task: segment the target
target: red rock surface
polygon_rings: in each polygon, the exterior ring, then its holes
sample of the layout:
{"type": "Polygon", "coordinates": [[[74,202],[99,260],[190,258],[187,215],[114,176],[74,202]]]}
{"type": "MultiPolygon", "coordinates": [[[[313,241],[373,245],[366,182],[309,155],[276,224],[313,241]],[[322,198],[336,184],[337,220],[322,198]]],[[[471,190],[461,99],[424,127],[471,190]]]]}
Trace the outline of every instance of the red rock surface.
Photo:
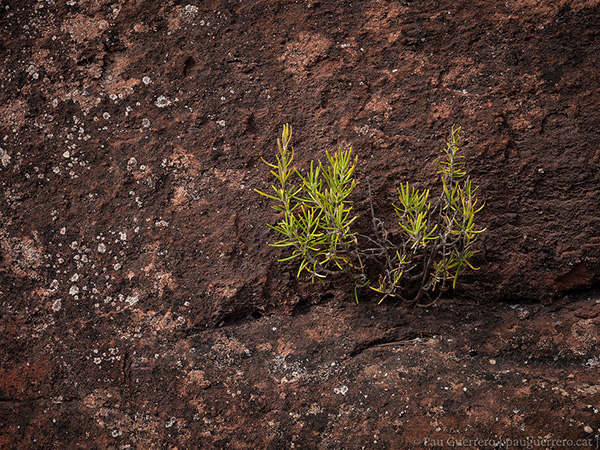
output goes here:
{"type": "Polygon", "coordinates": [[[450,448],[455,443],[488,439],[487,444],[464,446],[476,448],[527,448],[513,444],[544,437],[548,443],[530,448],[596,448],[600,431],[599,334],[600,294],[543,306],[536,304],[477,304],[445,300],[433,310],[399,311],[397,307],[332,302],[298,310],[288,315],[279,313],[240,321],[215,329],[191,331],[179,317],[133,311],[85,320],[72,320],[68,329],[44,339],[47,329],[32,337],[13,329],[14,340],[6,350],[16,358],[2,361],[0,416],[2,420],[1,448],[39,448],[190,448],[279,449],[283,448],[374,449],[450,448]]]}
{"type": "Polygon", "coordinates": [[[600,433],[598,369],[598,293],[564,297],[574,289],[590,288],[600,280],[600,3],[596,1],[291,1],[195,2],[49,0],[3,2],[0,6],[0,403],[1,448],[315,448],[421,448],[425,439],[512,437],[593,438],[600,433]],[[275,263],[281,253],[265,244],[276,239],[264,224],[276,220],[268,206],[252,189],[268,189],[268,173],[260,158],[272,155],[274,140],[285,122],[292,123],[299,165],[324,154],[324,150],[352,146],[359,159],[356,210],[366,216],[366,179],[370,180],[380,217],[393,229],[395,188],[404,180],[435,189],[437,157],[451,123],[461,124],[469,169],[487,202],[480,221],[489,229],[480,240],[479,271],[466,275],[454,295],[431,310],[409,310],[391,303],[376,308],[366,296],[358,307],[352,304],[352,294],[334,280],[322,289],[294,279],[293,266],[275,263]]]}

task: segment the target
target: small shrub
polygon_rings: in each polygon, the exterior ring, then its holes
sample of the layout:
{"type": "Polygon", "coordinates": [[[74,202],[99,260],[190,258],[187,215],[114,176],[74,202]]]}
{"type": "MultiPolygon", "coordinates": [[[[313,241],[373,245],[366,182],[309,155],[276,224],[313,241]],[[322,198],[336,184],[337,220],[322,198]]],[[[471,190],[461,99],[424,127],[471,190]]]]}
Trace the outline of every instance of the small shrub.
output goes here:
{"type": "Polygon", "coordinates": [[[332,155],[326,153],[327,162],[312,161],[304,177],[293,165],[294,150],[291,145],[292,129],[287,123],[277,144],[278,150],[273,163],[264,161],[270,168],[275,181],[270,193],[256,191],[261,195],[275,201],[274,209],[281,214],[281,221],[270,227],[281,235],[282,239],[270,245],[276,247],[290,247],[292,253],[279,261],[299,260],[297,277],[305,273],[313,280],[343,274],[351,277],[355,285],[355,297],[358,303],[357,289],[368,286],[382,295],[380,303],[387,297],[395,297],[407,302],[423,306],[433,304],[449,286],[455,287],[459,275],[467,268],[475,269],[469,260],[477,252],[472,247],[478,235],[484,231],[475,225],[475,216],[482,209],[475,194],[477,190],[464,170],[464,156],[459,154],[460,127],[453,126],[441,161],[437,161],[442,188],[437,198],[431,199],[430,190],[418,190],[407,182],[398,188],[398,204],[393,205],[398,218],[398,237],[394,238],[375,215],[369,186],[372,234],[367,236],[351,229],[357,217],[353,213],[350,197],[356,185],[353,175],[358,157],[352,157],[352,150],[339,150],[332,155]],[[377,279],[374,283],[370,276],[375,270],[377,279]]]}

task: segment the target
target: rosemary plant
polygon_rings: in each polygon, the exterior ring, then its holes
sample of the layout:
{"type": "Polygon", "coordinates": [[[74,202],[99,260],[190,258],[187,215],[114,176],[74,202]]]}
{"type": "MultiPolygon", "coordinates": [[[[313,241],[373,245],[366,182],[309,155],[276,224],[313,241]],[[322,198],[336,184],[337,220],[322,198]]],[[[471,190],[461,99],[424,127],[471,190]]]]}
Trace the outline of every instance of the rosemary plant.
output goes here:
{"type": "Polygon", "coordinates": [[[298,278],[305,271],[312,280],[340,274],[350,275],[355,282],[355,297],[358,301],[357,288],[368,286],[382,295],[380,303],[387,297],[396,297],[406,302],[425,306],[434,303],[448,287],[449,282],[455,287],[457,279],[464,268],[475,269],[469,260],[476,252],[472,247],[478,235],[484,231],[475,226],[475,216],[484,206],[477,206],[476,190],[463,168],[464,162],[458,146],[461,128],[453,126],[441,161],[437,161],[442,187],[439,197],[432,202],[429,190],[418,190],[406,183],[398,189],[399,205],[393,205],[398,217],[400,239],[394,239],[375,214],[369,188],[373,234],[369,236],[352,231],[351,226],[357,217],[352,214],[352,202],[349,198],[356,185],[353,175],[358,159],[352,156],[352,150],[339,150],[332,155],[326,152],[327,162],[312,162],[305,176],[292,166],[295,151],[291,145],[292,127],[285,124],[281,138],[277,140],[278,152],[274,164],[265,161],[276,181],[270,193],[256,192],[275,201],[274,209],[282,214],[281,221],[270,227],[281,235],[283,239],[270,245],[277,247],[291,247],[291,255],[279,260],[284,261],[299,258],[298,278]],[[379,273],[378,282],[372,283],[367,275],[367,265],[376,267],[379,273]]]}

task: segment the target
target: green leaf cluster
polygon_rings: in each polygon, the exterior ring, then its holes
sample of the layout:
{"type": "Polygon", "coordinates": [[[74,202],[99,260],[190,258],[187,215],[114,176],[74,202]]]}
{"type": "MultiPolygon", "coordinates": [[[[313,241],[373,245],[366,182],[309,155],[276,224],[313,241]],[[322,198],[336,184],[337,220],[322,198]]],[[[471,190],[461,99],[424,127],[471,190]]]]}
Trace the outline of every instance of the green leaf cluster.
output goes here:
{"type": "Polygon", "coordinates": [[[272,207],[283,216],[276,225],[268,225],[284,238],[271,245],[275,247],[292,247],[291,255],[279,260],[284,261],[300,258],[298,277],[304,271],[313,279],[348,271],[354,266],[353,255],[356,238],[350,227],[356,218],[352,213],[352,202],[349,197],[356,185],[353,175],[358,158],[352,158],[352,148],[346,151],[340,150],[332,155],[327,152],[327,164],[311,162],[308,172],[304,175],[292,166],[294,150],[290,143],[293,128],[286,124],[283,129],[282,138],[277,140],[278,150],[275,163],[264,162],[272,168],[271,173],[278,182],[272,186],[273,193],[257,192],[262,195],[278,202],[272,207]]]}
{"type": "Polygon", "coordinates": [[[458,278],[465,268],[475,269],[470,260],[476,252],[474,245],[478,236],[486,229],[477,228],[475,218],[484,206],[478,205],[477,190],[464,169],[464,156],[459,153],[460,127],[453,126],[442,159],[436,162],[443,190],[437,198],[432,198],[429,189],[418,189],[406,182],[398,188],[399,205],[393,205],[398,218],[398,238],[392,239],[390,233],[375,215],[371,197],[371,214],[373,233],[367,236],[350,229],[357,217],[353,215],[350,197],[356,185],[353,176],[358,159],[352,156],[352,150],[339,150],[332,155],[326,153],[326,163],[312,161],[305,175],[292,166],[295,153],[291,143],[292,127],[285,124],[281,138],[277,140],[278,150],[274,164],[265,161],[276,181],[269,193],[257,191],[261,195],[276,201],[274,208],[280,215],[280,221],[270,227],[282,236],[281,240],[270,245],[277,247],[291,247],[291,254],[279,260],[300,259],[297,277],[306,272],[311,279],[325,279],[328,275],[347,274],[353,278],[356,288],[368,286],[382,295],[380,302],[389,297],[395,297],[410,303],[425,305],[435,302],[449,286],[455,287],[458,278]],[[379,274],[376,284],[370,281],[368,267],[376,267],[379,274]]]}

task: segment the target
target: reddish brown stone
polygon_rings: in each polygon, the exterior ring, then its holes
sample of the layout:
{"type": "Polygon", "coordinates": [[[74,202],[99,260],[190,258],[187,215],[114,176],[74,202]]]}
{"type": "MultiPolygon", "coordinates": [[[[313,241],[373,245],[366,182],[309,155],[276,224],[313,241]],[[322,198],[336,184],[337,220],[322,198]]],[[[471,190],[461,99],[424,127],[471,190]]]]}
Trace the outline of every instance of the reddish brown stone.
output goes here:
{"type": "Polygon", "coordinates": [[[0,346],[0,448],[290,448],[412,448],[413,440],[494,437],[594,438],[599,432],[597,292],[566,298],[572,290],[593,288],[600,280],[600,39],[600,4],[596,1],[283,1],[203,1],[4,1],[0,7],[0,346]],[[434,309],[411,311],[390,302],[377,309],[366,291],[357,307],[346,283],[332,279],[323,287],[295,279],[294,264],[278,264],[281,252],[266,245],[278,238],[265,226],[277,220],[267,202],[253,191],[269,189],[268,171],[260,159],[272,157],[275,140],[285,122],[291,122],[299,167],[339,146],[352,147],[359,158],[355,204],[359,228],[368,232],[367,178],[381,219],[396,233],[393,203],[401,181],[438,189],[435,161],[451,124],[462,124],[468,167],[486,202],[480,221],[488,230],[479,241],[478,271],[466,273],[453,295],[434,309]]]}

